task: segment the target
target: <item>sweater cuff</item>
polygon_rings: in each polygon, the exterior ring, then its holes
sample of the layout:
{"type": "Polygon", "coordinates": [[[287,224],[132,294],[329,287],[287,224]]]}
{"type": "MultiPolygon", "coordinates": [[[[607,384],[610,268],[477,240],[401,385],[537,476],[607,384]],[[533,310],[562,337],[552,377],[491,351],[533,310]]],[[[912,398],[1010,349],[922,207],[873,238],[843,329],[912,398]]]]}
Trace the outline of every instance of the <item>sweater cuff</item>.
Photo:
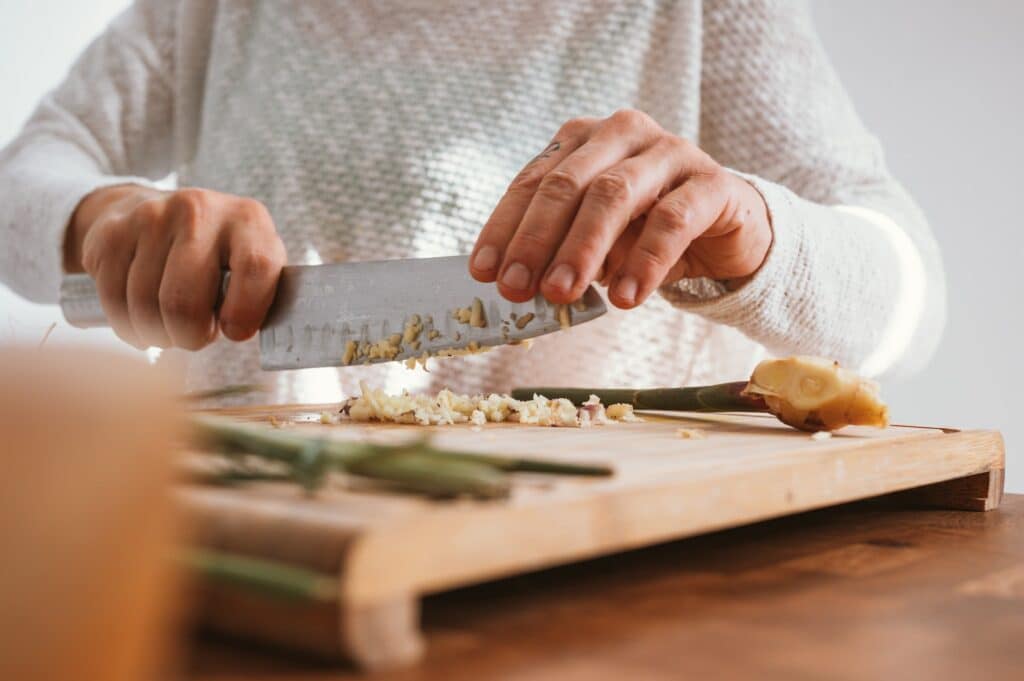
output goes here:
{"type": "Polygon", "coordinates": [[[731,292],[720,282],[704,278],[683,280],[661,286],[659,292],[672,304],[687,311],[699,314],[713,321],[741,328],[748,328],[757,317],[765,314],[764,303],[777,299],[773,293],[792,285],[792,277],[805,250],[804,240],[807,230],[803,217],[796,203],[798,198],[788,189],[752,175],[731,171],[754,186],[764,199],[773,233],[772,243],[760,268],[746,283],[731,292]]]}
{"type": "Polygon", "coordinates": [[[21,232],[18,262],[12,264],[12,269],[18,271],[16,291],[28,299],[42,303],[55,303],[59,301],[60,286],[63,275],[63,259],[65,234],[71,219],[80,202],[92,192],[105,187],[128,184],[155,187],[152,181],[142,177],[98,175],[53,176],[42,182],[32,183],[33,201],[25,203],[18,217],[22,224],[15,227],[14,232],[21,232]]]}

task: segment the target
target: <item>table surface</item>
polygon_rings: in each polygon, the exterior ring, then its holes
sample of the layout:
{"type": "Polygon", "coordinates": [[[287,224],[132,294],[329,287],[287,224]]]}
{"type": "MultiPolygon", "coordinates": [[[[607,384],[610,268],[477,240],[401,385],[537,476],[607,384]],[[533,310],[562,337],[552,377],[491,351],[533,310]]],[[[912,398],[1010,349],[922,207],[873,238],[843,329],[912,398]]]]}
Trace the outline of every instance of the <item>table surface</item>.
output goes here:
{"type": "MultiPolygon", "coordinates": [[[[1000,509],[986,513],[907,509],[886,498],[802,514],[468,588],[427,598],[422,613],[428,648],[425,660],[413,668],[373,675],[378,680],[528,679],[532,680],[728,678],[787,679],[1024,679],[1024,495],[1007,495],[1000,509]]],[[[349,667],[307,660],[230,641],[201,637],[190,649],[185,677],[194,681],[322,681],[364,678],[349,667]]]]}

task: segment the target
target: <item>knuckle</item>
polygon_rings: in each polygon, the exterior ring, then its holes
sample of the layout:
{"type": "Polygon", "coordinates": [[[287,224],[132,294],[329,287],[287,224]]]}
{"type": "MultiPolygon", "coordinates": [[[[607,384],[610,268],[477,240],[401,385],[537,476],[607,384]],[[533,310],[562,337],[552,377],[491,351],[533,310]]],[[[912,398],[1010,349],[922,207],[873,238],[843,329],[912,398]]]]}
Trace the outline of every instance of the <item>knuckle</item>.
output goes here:
{"type": "Polygon", "coordinates": [[[669,264],[667,261],[666,254],[647,244],[640,242],[637,245],[632,255],[633,265],[633,269],[637,271],[641,274],[650,274],[667,268],[669,264]]]}
{"type": "Polygon", "coordinates": [[[577,270],[582,270],[591,265],[599,266],[605,257],[600,246],[595,240],[581,236],[569,236],[564,242],[562,248],[569,261],[577,266],[577,270]]]}
{"type": "Polygon", "coordinates": [[[538,171],[533,168],[528,168],[521,171],[513,180],[509,186],[508,193],[532,195],[536,192],[544,176],[543,172],[538,171]]]}
{"type": "Polygon", "coordinates": [[[566,202],[575,200],[582,190],[582,184],[575,174],[565,169],[556,169],[543,176],[536,193],[547,199],[557,202],[566,202]]]}
{"type": "Polygon", "coordinates": [[[175,192],[168,200],[167,208],[174,218],[173,224],[178,236],[187,241],[197,241],[201,236],[205,228],[204,213],[205,199],[203,190],[191,189],[185,189],[175,192]]]}
{"type": "Polygon", "coordinates": [[[206,192],[200,189],[192,188],[184,188],[176,191],[167,199],[168,207],[175,211],[188,216],[197,216],[202,213],[206,200],[206,192]]]}
{"type": "Polygon", "coordinates": [[[272,224],[270,213],[263,203],[254,199],[244,198],[238,201],[235,208],[235,212],[239,219],[247,223],[255,223],[272,224]]]}
{"type": "Polygon", "coordinates": [[[660,202],[652,208],[648,224],[674,233],[684,233],[690,229],[694,220],[693,210],[688,203],[668,199],[660,202]]]}
{"type": "Polygon", "coordinates": [[[82,267],[88,273],[96,279],[108,257],[115,253],[120,247],[119,240],[108,230],[93,230],[87,237],[82,250],[82,267]]]}
{"type": "Polygon", "coordinates": [[[629,202],[633,193],[632,183],[629,178],[622,173],[611,171],[598,176],[591,184],[588,193],[595,199],[604,205],[620,205],[629,202]]]}
{"type": "Polygon", "coordinates": [[[705,176],[710,188],[714,192],[723,192],[729,188],[730,181],[730,177],[724,169],[716,164],[709,166],[706,170],[702,171],[705,176]]]}
{"type": "Polygon", "coordinates": [[[675,135],[666,135],[660,143],[665,145],[671,151],[680,156],[690,156],[694,150],[697,149],[693,143],[686,139],[675,135]]]}
{"type": "Polygon", "coordinates": [[[165,318],[172,319],[179,323],[201,319],[205,312],[196,296],[191,295],[187,290],[179,287],[171,287],[163,286],[158,295],[160,311],[165,318]]]}
{"type": "Polygon", "coordinates": [[[650,126],[653,122],[651,118],[645,113],[636,109],[628,108],[618,110],[610,117],[610,121],[625,128],[644,128],[650,126]]]}
{"type": "Polygon", "coordinates": [[[559,136],[574,138],[583,136],[590,127],[592,123],[592,119],[581,117],[576,117],[565,122],[559,130],[559,136]]]}
{"type": "Polygon", "coordinates": [[[549,239],[542,231],[535,230],[520,229],[516,234],[512,244],[510,245],[509,253],[505,258],[510,261],[519,260],[532,261],[535,254],[545,251],[549,248],[549,239]]]}
{"type": "Polygon", "coordinates": [[[232,258],[231,267],[233,276],[239,275],[247,278],[260,279],[269,277],[276,273],[280,266],[279,258],[269,252],[261,250],[247,250],[232,258]]]}
{"type": "Polygon", "coordinates": [[[132,219],[138,224],[145,226],[149,226],[161,222],[163,215],[163,202],[159,199],[148,199],[141,202],[134,207],[131,212],[132,219]]]}

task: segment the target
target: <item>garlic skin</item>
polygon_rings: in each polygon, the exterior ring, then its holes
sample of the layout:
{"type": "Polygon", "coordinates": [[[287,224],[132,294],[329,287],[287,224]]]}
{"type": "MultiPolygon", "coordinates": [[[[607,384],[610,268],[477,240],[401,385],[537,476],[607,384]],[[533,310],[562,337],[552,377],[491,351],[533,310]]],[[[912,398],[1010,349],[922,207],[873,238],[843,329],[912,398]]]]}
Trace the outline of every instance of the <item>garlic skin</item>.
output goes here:
{"type": "Polygon", "coordinates": [[[771,412],[787,425],[810,432],[838,430],[848,425],[874,426],[883,428],[888,425],[888,407],[880,400],[878,384],[840,366],[837,362],[814,356],[793,356],[788,358],[763,360],[755,369],[743,394],[760,396],[771,412]]]}

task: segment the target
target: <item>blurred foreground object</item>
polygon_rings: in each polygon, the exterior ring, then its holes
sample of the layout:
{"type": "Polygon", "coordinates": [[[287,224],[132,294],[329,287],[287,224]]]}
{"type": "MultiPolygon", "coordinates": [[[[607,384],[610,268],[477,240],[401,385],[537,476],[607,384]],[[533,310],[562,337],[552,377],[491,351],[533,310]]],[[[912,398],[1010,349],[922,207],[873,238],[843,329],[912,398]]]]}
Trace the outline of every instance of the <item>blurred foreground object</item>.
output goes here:
{"type": "Polygon", "coordinates": [[[176,581],[171,567],[177,527],[170,491],[172,446],[180,433],[181,410],[163,374],[139,361],[100,351],[50,347],[44,349],[11,347],[0,350],[0,431],[3,435],[4,474],[0,480],[0,543],[4,556],[4,578],[0,584],[0,679],[123,681],[154,678],[164,655],[176,581]]]}

